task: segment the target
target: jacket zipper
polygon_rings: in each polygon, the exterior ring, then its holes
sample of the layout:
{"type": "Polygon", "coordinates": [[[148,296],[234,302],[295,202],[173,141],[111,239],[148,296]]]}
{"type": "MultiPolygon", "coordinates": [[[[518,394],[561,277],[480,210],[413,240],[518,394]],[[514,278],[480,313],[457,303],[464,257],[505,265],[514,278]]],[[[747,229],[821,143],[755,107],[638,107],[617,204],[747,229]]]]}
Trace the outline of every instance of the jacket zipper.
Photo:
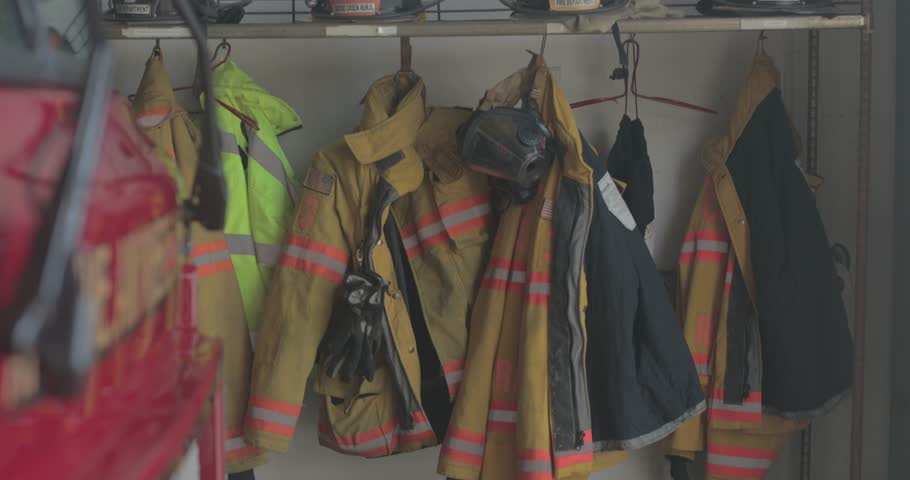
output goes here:
{"type": "MultiPolygon", "coordinates": [[[[570,363],[573,373],[571,377],[573,402],[572,403],[572,417],[574,422],[573,429],[575,433],[575,449],[580,450],[584,446],[585,432],[581,428],[581,419],[579,415],[579,406],[581,401],[588,402],[587,398],[579,398],[579,387],[577,383],[580,373],[585,372],[584,337],[582,330],[584,320],[582,316],[586,317],[587,305],[583,306],[576,305],[581,297],[581,277],[584,271],[584,253],[583,251],[579,268],[579,277],[573,281],[577,280],[578,284],[576,304],[571,308],[579,308],[578,324],[569,326],[573,329],[569,344],[569,353],[571,357],[577,343],[581,344],[582,352],[580,365],[571,360],[570,363]]],[[[593,217],[593,183],[587,188],[588,204],[586,215],[582,220],[584,220],[582,237],[586,246],[593,217]]],[[[573,232],[578,225],[573,225],[573,232]]]]}

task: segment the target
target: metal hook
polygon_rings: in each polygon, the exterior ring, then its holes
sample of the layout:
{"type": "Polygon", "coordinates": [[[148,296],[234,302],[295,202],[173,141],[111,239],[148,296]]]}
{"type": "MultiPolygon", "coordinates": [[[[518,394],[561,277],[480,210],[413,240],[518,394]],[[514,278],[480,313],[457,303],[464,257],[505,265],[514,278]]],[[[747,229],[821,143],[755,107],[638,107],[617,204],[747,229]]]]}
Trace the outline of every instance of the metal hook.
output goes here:
{"type": "Polygon", "coordinates": [[[541,43],[539,51],[539,56],[543,59],[544,55],[547,43],[548,34],[544,33],[542,37],[541,43]]]}
{"type": "Polygon", "coordinates": [[[766,34],[765,35],[765,30],[761,30],[759,33],[758,39],[757,50],[759,50],[764,53],[765,52],[764,43],[768,38],[766,34]]]}

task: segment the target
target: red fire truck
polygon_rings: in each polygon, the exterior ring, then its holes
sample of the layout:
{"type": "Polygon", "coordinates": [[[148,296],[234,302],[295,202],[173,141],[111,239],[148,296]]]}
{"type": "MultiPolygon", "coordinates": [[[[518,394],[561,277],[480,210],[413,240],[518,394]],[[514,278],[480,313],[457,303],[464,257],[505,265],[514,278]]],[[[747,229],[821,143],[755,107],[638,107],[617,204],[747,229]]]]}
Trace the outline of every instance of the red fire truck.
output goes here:
{"type": "MultiPolygon", "coordinates": [[[[182,261],[189,221],[211,228],[220,228],[224,217],[224,183],[219,171],[214,119],[207,119],[202,164],[197,174],[192,201],[178,203],[175,183],[132,118],[125,100],[111,93],[111,51],[102,39],[97,1],[0,0],[0,182],[0,429],[0,479],[158,479],[174,477],[223,480],[223,440],[217,372],[220,358],[220,344],[195,334],[194,271],[182,261]]],[[[202,25],[193,17],[188,0],[174,0],[195,36],[200,59],[207,59],[202,25]]],[[[210,87],[210,72],[204,71],[201,85],[210,87]]]]}

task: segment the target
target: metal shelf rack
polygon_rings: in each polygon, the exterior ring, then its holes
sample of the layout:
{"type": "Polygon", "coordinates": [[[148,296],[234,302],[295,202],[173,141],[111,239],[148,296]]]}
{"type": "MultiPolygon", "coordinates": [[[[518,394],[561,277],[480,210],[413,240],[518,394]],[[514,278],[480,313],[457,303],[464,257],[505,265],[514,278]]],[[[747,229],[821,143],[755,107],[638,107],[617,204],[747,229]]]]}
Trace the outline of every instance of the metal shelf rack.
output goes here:
{"type": "MultiPolygon", "coordinates": [[[[850,480],[862,480],[862,470],[865,356],[867,329],[867,284],[870,166],[871,150],[872,23],[874,0],[840,2],[858,6],[859,13],[828,17],[812,16],[764,17],[722,17],[681,16],[659,19],[628,19],[618,21],[623,33],[679,33],[778,30],[808,30],[808,74],[807,171],[817,173],[819,54],[819,31],[830,29],[857,29],[860,34],[860,90],[859,135],[856,178],[857,186],[857,212],[855,236],[854,371],[850,459],[850,480]]],[[[441,17],[445,10],[435,12],[435,20],[406,23],[346,23],[297,20],[307,14],[296,9],[296,0],[292,0],[292,12],[276,12],[288,15],[292,21],[284,23],[246,23],[234,25],[210,25],[208,32],[210,38],[252,39],[331,38],[353,38],[401,37],[403,46],[409,37],[448,37],[544,35],[605,34],[603,30],[579,28],[550,19],[447,20],[441,17]]],[[[105,37],[112,40],[127,39],[171,39],[190,38],[189,31],[180,25],[145,25],[107,22],[103,30],[105,37]]],[[[811,480],[811,428],[802,434],[800,480],[811,480]]],[[[497,9],[469,11],[499,13],[497,9]]],[[[692,10],[674,9],[678,13],[688,14],[692,10]]]]}
{"type": "MultiPolygon", "coordinates": [[[[210,38],[255,39],[318,38],[345,37],[442,37],[532,35],[599,34],[607,33],[600,29],[574,28],[563,23],[550,20],[449,20],[403,23],[346,23],[332,22],[254,23],[231,25],[210,25],[209,33],[210,38]]],[[[828,18],[818,16],[725,18],[713,17],[686,17],[655,19],[627,19],[618,22],[623,33],[731,32],[740,31],[842,29],[858,29],[867,25],[864,15],[842,15],[828,18]]],[[[107,22],[104,27],[104,35],[110,39],[189,38],[189,31],[183,26],[153,26],[107,22]]]]}

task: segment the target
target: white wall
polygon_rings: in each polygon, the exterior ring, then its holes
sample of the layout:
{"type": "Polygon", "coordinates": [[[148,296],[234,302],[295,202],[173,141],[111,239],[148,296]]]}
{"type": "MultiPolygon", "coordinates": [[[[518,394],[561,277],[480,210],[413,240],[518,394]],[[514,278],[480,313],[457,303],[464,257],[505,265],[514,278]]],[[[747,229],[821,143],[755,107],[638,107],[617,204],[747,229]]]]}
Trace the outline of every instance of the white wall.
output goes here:
{"type": "MultiPolygon", "coordinates": [[[[703,174],[697,152],[705,139],[722,131],[755,50],[757,34],[750,33],[639,35],[643,50],[638,89],[643,93],[671,97],[718,109],[717,117],[644,101],[639,104],[655,174],[657,221],[650,245],[661,268],[673,267],[688,216],[703,174]]],[[[234,60],[268,90],[286,100],[301,115],[305,128],[282,139],[289,157],[300,173],[318,147],[338,139],[357,124],[360,98],[373,80],[397,70],[398,39],[343,40],[308,40],[232,41],[234,60]]],[[[819,197],[832,239],[852,245],[853,177],[855,157],[856,33],[824,33],[821,154],[821,169],[828,182],[819,197]]],[[[427,81],[429,104],[473,106],[486,88],[529,61],[525,49],[538,50],[540,37],[413,39],[413,68],[427,81]]],[[[301,424],[291,452],[256,470],[260,480],[316,478],[329,480],[367,477],[376,480],[405,478],[422,479],[440,478],[435,474],[437,449],[375,460],[347,457],[316,446],[314,398],[306,398],[301,424]]],[[[607,78],[618,61],[609,36],[550,37],[546,52],[547,62],[558,71],[559,81],[571,101],[620,93],[622,85],[607,78]]],[[[887,367],[887,306],[891,304],[886,280],[891,234],[884,234],[890,219],[889,151],[883,146],[876,153],[874,201],[881,211],[873,220],[874,237],[871,279],[876,282],[872,299],[876,324],[870,370],[884,372],[887,367]]],[[[805,33],[771,33],[766,45],[783,73],[785,98],[790,103],[798,127],[805,124],[805,33]]],[[[849,406],[843,405],[829,418],[819,422],[815,460],[816,479],[846,479],[849,406]]],[[[604,104],[575,111],[580,128],[600,151],[607,152],[624,109],[622,105],[604,104]]],[[[149,41],[117,41],[116,49],[116,84],[123,93],[135,90],[153,42],[149,41]]],[[[591,478],[632,480],[669,479],[658,450],[635,451],[626,463],[591,478]]],[[[867,479],[885,479],[884,443],[887,439],[887,416],[870,418],[867,479]]],[[[188,84],[194,63],[193,52],[186,41],[163,41],[162,47],[175,84],[188,84]]],[[[770,479],[796,479],[798,456],[795,441],[774,468],[770,479]]],[[[887,412],[885,386],[870,379],[869,412],[887,412]]],[[[888,113],[880,109],[876,129],[886,145],[888,113]]],[[[878,107],[887,104],[888,88],[877,89],[878,107]]],[[[458,6],[484,5],[482,0],[460,1],[458,6]]],[[[894,0],[879,1],[893,6],[894,0]]]]}

